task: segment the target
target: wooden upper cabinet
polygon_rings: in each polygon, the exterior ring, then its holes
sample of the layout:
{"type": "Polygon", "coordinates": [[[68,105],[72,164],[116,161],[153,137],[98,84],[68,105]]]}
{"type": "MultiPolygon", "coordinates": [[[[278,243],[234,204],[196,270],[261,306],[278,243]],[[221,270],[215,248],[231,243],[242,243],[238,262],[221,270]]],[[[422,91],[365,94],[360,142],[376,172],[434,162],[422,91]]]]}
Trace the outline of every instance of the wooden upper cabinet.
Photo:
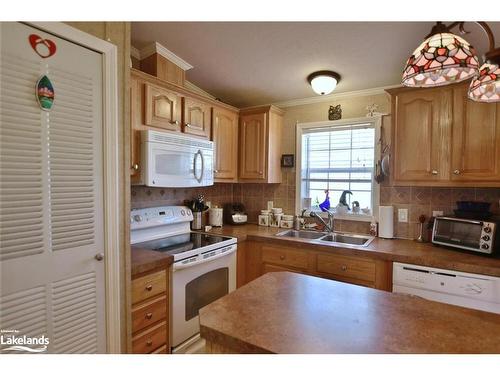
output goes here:
{"type": "Polygon", "coordinates": [[[131,119],[130,152],[130,166],[131,182],[139,185],[142,169],[141,160],[141,142],[140,135],[142,130],[154,130],[172,132],[182,132],[207,139],[211,138],[212,118],[212,107],[216,108],[214,120],[217,120],[219,131],[215,131],[216,143],[220,144],[222,156],[218,157],[217,169],[221,172],[215,176],[217,182],[235,182],[237,178],[238,109],[182,87],[167,82],[135,69],[131,69],[130,84],[130,113],[131,119]],[[223,155],[233,155],[227,158],[223,155]]]}
{"type": "Polygon", "coordinates": [[[392,126],[393,172],[392,176],[394,185],[408,186],[412,185],[429,186],[495,187],[500,186],[500,104],[492,103],[478,103],[468,99],[467,94],[469,82],[440,87],[410,89],[402,88],[388,90],[392,97],[392,126]]]}
{"type": "Polygon", "coordinates": [[[144,123],[145,125],[173,131],[181,131],[181,96],[174,92],[145,82],[144,87],[144,123]]]}
{"type": "Polygon", "coordinates": [[[240,179],[266,180],[266,153],[267,113],[260,113],[241,116],[241,121],[240,132],[241,136],[240,151],[240,179]]]}
{"type": "Polygon", "coordinates": [[[210,114],[211,106],[203,101],[186,97],[183,97],[183,132],[188,134],[210,138],[211,121],[210,114]]]}
{"type": "Polygon", "coordinates": [[[237,174],[238,164],[238,112],[214,106],[212,110],[212,136],[211,138],[215,145],[214,168],[215,182],[233,182],[237,181],[238,173],[237,174]]]}
{"type": "Polygon", "coordinates": [[[449,148],[449,137],[451,114],[451,93],[433,89],[402,92],[393,97],[393,109],[395,124],[393,134],[394,168],[394,180],[400,182],[413,182],[417,181],[426,182],[447,181],[449,174],[449,162],[445,159],[449,148]]]}
{"type": "Polygon", "coordinates": [[[281,183],[281,169],[280,164],[282,145],[283,111],[277,107],[271,106],[264,106],[245,109],[240,111],[240,136],[239,159],[239,182],[246,182],[281,183]]]}
{"type": "Polygon", "coordinates": [[[495,181],[500,182],[500,105],[492,103],[478,103],[467,98],[468,85],[460,85],[454,89],[454,116],[452,154],[452,170],[451,179],[458,182],[475,181],[495,181]]]}

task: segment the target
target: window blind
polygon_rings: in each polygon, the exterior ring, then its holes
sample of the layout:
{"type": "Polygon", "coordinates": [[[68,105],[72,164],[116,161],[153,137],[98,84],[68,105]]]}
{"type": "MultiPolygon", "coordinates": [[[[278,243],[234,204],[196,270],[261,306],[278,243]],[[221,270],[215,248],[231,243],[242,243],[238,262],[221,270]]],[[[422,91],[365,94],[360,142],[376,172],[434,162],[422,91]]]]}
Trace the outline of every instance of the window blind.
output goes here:
{"type": "Polygon", "coordinates": [[[374,162],[375,130],[373,125],[369,123],[304,130],[302,137],[302,166],[301,170],[302,190],[302,196],[311,198],[313,205],[323,202],[325,195],[323,190],[328,189],[330,193],[330,199],[333,207],[337,204],[343,190],[351,190],[353,195],[348,197],[348,202],[359,201],[361,207],[367,207],[372,208],[372,181],[374,170],[374,162]]]}

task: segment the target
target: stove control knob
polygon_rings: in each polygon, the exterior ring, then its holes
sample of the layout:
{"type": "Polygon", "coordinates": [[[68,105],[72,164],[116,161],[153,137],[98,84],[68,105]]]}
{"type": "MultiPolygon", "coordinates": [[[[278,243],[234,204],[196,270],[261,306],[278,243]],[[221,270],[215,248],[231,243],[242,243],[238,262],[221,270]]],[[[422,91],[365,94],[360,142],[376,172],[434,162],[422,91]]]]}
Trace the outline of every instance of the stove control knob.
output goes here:
{"type": "Polygon", "coordinates": [[[487,244],[483,244],[482,243],[481,248],[486,250],[489,249],[489,245],[487,244]]]}
{"type": "Polygon", "coordinates": [[[490,236],[489,235],[485,235],[481,238],[485,241],[489,241],[490,240],[490,236]]]}
{"type": "Polygon", "coordinates": [[[141,222],[143,219],[144,218],[140,215],[136,215],[135,214],[134,219],[136,222],[141,222]]]}
{"type": "Polygon", "coordinates": [[[486,233],[490,233],[491,232],[491,228],[489,227],[484,227],[483,231],[486,233]]]}
{"type": "Polygon", "coordinates": [[[182,210],[180,211],[182,216],[185,216],[186,214],[185,210],[184,209],[180,209],[182,210]]]}

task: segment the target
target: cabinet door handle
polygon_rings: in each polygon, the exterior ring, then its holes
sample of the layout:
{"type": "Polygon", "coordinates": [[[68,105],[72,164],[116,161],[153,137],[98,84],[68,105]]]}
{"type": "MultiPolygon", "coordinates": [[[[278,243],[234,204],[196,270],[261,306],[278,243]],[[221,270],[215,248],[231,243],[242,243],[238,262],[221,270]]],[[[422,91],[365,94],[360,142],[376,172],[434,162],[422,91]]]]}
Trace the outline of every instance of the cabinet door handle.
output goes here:
{"type": "Polygon", "coordinates": [[[146,319],[150,320],[152,318],[153,314],[154,313],[150,312],[148,313],[147,313],[145,317],[146,317],[146,319]]]}
{"type": "Polygon", "coordinates": [[[170,124],[175,125],[179,125],[179,121],[177,120],[173,121],[170,121],[170,124]]]}
{"type": "Polygon", "coordinates": [[[215,173],[219,173],[219,170],[214,170],[215,173]]]}
{"type": "Polygon", "coordinates": [[[459,175],[461,173],[460,170],[457,169],[452,172],[456,175],[459,175]]]}
{"type": "Polygon", "coordinates": [[[145,288],[147,291],[151,291],[153,287],[152,284],[150,284],[145,287],[145,288]]]}
{"type": "Polygon", "coordinates": [[[342,265],[341,267],[342,271],[346,271],[347,270],[347,266],[346,265],[342,265]]]}
{"type": "Polygon", "coordinates": [[[437,175],[438,173],[438,171],[437,170],[433,170],[431,171],[432,175],[437,175]]]}
{"type": "Polygon", "coordinates": [[[259,175],[262,175],[263,173],[263,171],[259,171],[259,175]]]}
{"type": "Polygon", "coordinates": [[[135,164],[131,167],[136,171],[140,170],[139,169],[139,165],[137,164],[135,164]]]}
{"type": "Polygon", "coordinates": [[[147,340],[146,343],[147,346],[152,346],[153,343],[151,339],[149,340],[147,340]]]}
{"type": "Polygon", "coordinates": [[[193,127],[192,126],[191,124],[187,123],[184,125],[189,128],[193,127]]]}
{"type": "Polygon", "coordinates": [[[280,260],[284,260],[285,258],[285,256],[284,255],[280,255],[279,259],[280,257],[280,260]]]}

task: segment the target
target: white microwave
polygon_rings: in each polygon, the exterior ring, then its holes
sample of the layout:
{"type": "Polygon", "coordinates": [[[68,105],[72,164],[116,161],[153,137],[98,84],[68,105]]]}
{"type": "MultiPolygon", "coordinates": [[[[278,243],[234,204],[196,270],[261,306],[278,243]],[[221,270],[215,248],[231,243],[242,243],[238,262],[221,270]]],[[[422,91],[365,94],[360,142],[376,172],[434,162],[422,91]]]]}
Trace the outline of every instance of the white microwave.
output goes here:
{"type": "Polygon", "coordinates": [[[214,146],[212,141],[202,139],[182,134],[170,133],[148,130],[141,131],[141,147],[142,153],[141,157],[143,167],[140,174],[140,184],[153,187],[192,187],[213,185],[214,181],[213,170],[213,164],[214,146]]]}

